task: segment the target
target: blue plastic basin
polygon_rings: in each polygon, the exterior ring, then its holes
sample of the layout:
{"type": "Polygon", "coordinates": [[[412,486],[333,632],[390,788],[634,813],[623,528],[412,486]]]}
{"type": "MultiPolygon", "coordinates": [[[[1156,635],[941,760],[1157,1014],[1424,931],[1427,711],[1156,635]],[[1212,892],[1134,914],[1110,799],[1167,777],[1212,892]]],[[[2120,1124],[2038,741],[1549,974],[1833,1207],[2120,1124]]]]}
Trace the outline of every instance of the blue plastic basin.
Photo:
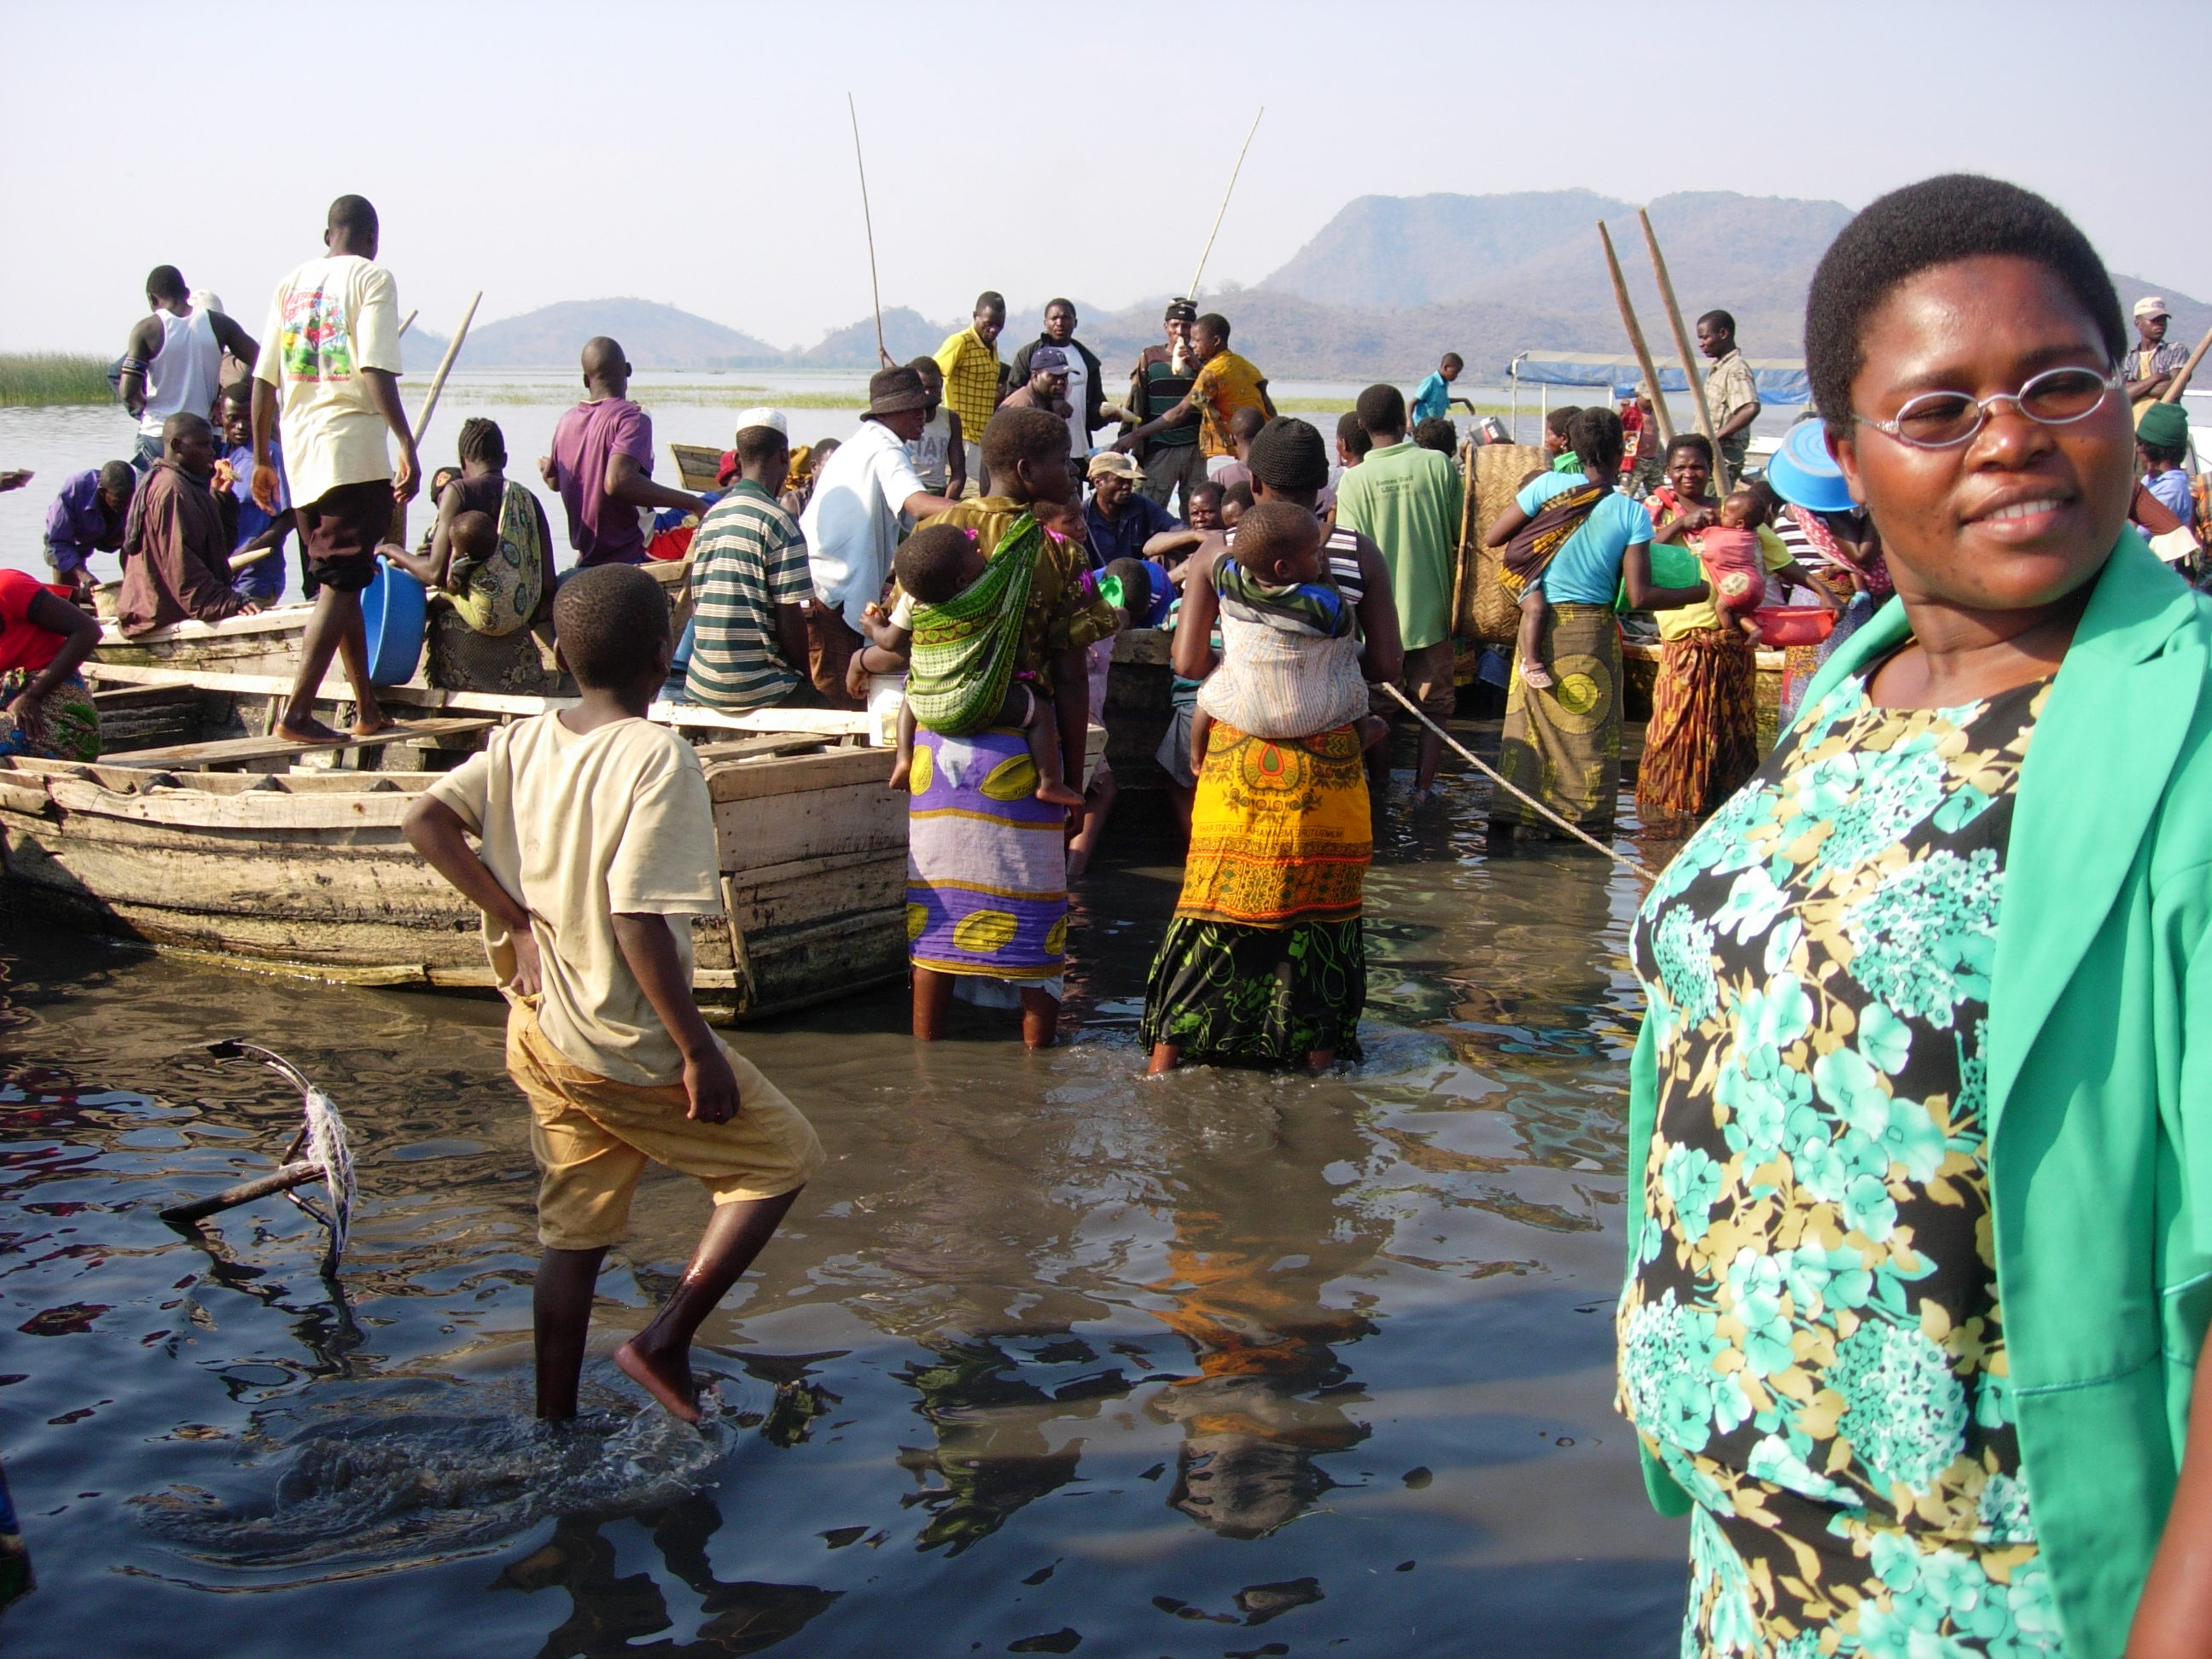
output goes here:
{"type": "Polygon", "coordinates": [[[387,562],[380,559],[376,576],[361,595],[371,683],[379,688],[403,684],[413,677],[421,657],[426,633],[427,597],[422,583],[387,562]]]}

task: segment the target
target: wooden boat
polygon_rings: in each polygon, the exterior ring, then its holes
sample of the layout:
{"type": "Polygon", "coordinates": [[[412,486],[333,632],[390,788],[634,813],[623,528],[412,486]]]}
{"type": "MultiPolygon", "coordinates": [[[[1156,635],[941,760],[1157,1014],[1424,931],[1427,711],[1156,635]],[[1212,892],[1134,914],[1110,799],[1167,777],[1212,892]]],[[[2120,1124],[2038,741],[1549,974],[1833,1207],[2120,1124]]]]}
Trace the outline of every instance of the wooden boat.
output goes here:
{"type": "MultiPolygon", "coordinates": [[[[252,737],[118,753],[91,765],[20,759],[0,769],[0,841],[9,899],[100,933],[247,970],[374,985],[490,990],[476,914],[404,844],[399,822],[422,788],[476,744],[501,714],[437,710],[373,743],[317,752],[252,737]]],[[[906,799],[886,789],[890,752],[850,745],[857,717],[815,714],[819,730],[759,733],[701,746],[716,821],[726,915],[695,921],[696,985],[704,1007],[722,1019],[760,1016],[896,979],[905,973],[906,799]]],[[[276,696],[185,681],[98,694],[118,714],[192,708],[276,696]]]]}

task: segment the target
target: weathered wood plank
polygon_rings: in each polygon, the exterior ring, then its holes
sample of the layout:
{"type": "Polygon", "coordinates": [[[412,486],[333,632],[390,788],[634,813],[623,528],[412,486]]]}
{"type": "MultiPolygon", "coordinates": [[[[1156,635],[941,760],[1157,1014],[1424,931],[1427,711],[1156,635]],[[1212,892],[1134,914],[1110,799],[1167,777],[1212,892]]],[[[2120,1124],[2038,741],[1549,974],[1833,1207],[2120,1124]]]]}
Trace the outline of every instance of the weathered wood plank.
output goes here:
{"type": "Polygon", "coordinates": [[[756,763],[708,767],[710,797],[719,805],[742,800],[805,793],[866,783],[894,799],[903,811],[906,799],[885,789],[894,757],[892,750],[870,748],[840,749],[824,753],[790,757],[771,765],[756,763]]]}
{"type": "Polygon", "coordinates": [[[715,811],[720,868],[737,874],[813,857],[904,848],[907,830],[907,797],[884,788],[878,781],[838,787],[717,803],[715,811]]]}
{"type": "MultiPolygon", "coordinates": [[[[56,778],[47,787],[53,800],[68,812],[136,822],[175,829],[242,830],[272,838],[298,832],[377,829],[395,831],[417,795],[406,791],[302,793],[277,790],[244,790],[223,795],[186,787],[127,795],[89,783],[56,778]]],[[[400,842],[397,854],[412,860],[414,854],[400,842]]]]}
{"type": "Polygon", "coordinates": [[[492,716],[471,716],[398,722],[386,730],[368,736],[348,734],[329,742],[300,743],[278,736],[221,740],[134,751],[109,763],[113,765],[161,769],[224,768],[315,750],[380,748],[399,743],[417,742],[478,732],[498,723],[492,716]]]}

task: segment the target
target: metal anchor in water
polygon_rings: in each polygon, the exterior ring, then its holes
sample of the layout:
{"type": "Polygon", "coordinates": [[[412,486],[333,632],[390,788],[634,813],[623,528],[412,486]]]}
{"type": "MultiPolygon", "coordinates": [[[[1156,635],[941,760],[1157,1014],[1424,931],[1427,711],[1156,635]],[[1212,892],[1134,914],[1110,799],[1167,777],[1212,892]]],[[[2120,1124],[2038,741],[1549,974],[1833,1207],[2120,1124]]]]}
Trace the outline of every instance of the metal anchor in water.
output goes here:
{"type": "Polygon", "coordinates": [[[335,1279],[349,1237],[351,1211],[357,1192],[347,1131],[334,1103],[289,1060],[257,1044],[234,1038],[207,1043],[204,1051],[216,1059],[257,1057],[301,1092],[303,1118],[276,1170],[204,1197],[162,1209],[159,1218],[179,1228],[191,1226],[209,1217],[258,1198],[279,1193],[329,1231],[330,1243],[320,1270],[325,1279],[335,1279]],[[320,1181],[325,1187],[327,1209],[316,1206],[297,1189],[320,1181]]]}

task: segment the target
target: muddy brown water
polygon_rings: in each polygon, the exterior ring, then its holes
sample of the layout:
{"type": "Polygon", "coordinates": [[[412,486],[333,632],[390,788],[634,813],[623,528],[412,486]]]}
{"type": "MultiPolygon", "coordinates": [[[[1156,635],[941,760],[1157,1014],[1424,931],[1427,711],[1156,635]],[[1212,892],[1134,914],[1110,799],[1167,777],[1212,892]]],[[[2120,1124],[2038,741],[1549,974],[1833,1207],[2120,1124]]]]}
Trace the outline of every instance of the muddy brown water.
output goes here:
{"type": "Polygon", "coordinates": [[[1639,1005],[1620,955],[1638,884],[1580,852],[1484,848],[1479,785],[1455,779],[1432,805],[1389,805],[1368,888],[1371,971],[1364,1064],[1320,1080],[1199,1069],[1143,1083],[1135,1034],[1146,974],[1180,878],[1173,842],[1139,805],[1113,833],[1073,918],[1067,1042],[1029,1058],[1003,1015],[962,1011],[951,1042],[918,1051],[898,993],[875,994],[738,1034],[739,1044],[811,1115],[833,1156],[762,1263],[702,1334],[721,1405],[702,1433],[647,1406],[606,1359],[679,1272],[706,1206],[693,1182],[652,1175],[600,1283],[585,1421],[554,1434],[527,1419],[533,1182],[522,1103],[503,1079],[497,1005],[240,977],[9,925],[0,1051],[0,1443],[40,1587],[0,1619],[9,1655],[931,1656],[1656,1655],[1676,1649],[1686,1538],[1644,1503],[1630,1435],[1611,1411],[1611,1305],[1620,1277],[1625,1070],[1639,1005]],[[269,1168],[298,1110],[270,1073],[197,1052],[232,1034],[288,1054],[337,1098],[356,1140],[363,1194],[338,1296],[317,1274],[321,1230],[280,1200],[234,1212],[195,1240],[160,1223],[158,1207],[269,1168]]]}

